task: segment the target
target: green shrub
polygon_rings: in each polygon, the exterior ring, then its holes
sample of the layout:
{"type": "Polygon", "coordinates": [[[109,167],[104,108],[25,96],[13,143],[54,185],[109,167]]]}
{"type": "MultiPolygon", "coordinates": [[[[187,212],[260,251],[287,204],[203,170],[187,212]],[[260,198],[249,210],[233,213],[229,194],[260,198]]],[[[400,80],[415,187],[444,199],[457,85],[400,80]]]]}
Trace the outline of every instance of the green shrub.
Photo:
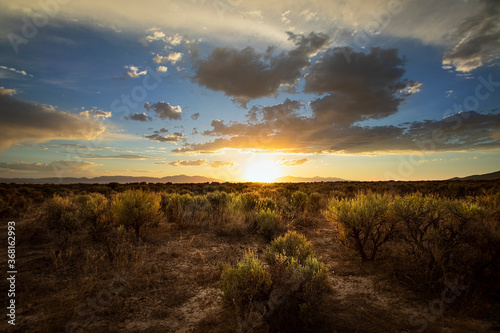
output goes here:
{"type": "Polygon", "coordinates": [[[128,190],[124,192],[117,194],[113,202],[113,211],[117,225],[124,225],[127,228],[131,228],[135,231],[137,238],[139,238],[141,228],[146,225],[154,223],[161,217],[160,206],[160,196],[156,194],[142,191],[143,190],[128,190]]]}
{"type": "Polygon", "coordinates": [[[277,234],[283,230],[283,224],[279,216],[276,212],[269,209],[261,210],[256,214],[255,219],[258,229],[257,228],[258,233],[263,235],[269,240],[273,239],[277,234]]]}
{"type": "Polygon", "coordinates": [[[70,197],[63,197],[56,195],[54,197],[46,201],[43,206],[41,219],[50,230],[55,231],[59,233],[64,232],[71,233],[77,230],[80,226],[77,216],[77,208],[76,206],[70,197]]]}
{"type": "Polygon", "coordinates": [[[290,203],[294,210],[298,211],[299,212],[304,212],[307,206],[308,199],[308,195],[305,193],[301,191],[296,191],[291,195],[290,202],[290,203]]]}
{"type": "Polygon", "coordinates": [[[226,265],[223,269],[222,273],[220,286],[223,293],[223,299],[228,303],[235,305],[239,311],[243,313],[250,310],[253,302],[260,302],[267,299],[271,286],[271,280],[269,275],[264,269],[262,265],[252,252],[248,251],[245,255],[244,259],[235,266],[226,265]]]}
{"type": "Polygon", "coordinates": [[[222,192],[216,191],[215,192],[211,192],[206,195],[206,198],[208,201],[211,213],[217,216],[222,214],[224,210],[229,202],[230,198],[226,192],[222,192]]]}
{"type": "Polygon", "coordinates": [[[259,200],[257,205],[257,209],[262,210],[271,210],[273,211],[277,209],[277,205],[275,200],[271,198],[266,197],[259,200]]]}
{"type": "Polygon", "coordinates": [[[266,258],[273,283],[273,290],[280,295],[281,302],[271,301],[275,312],[271,318],[275,325],[281,329],[286,329],[298,325],[311,324],[317,309],[321,304],[323,298],[331,289],[331,285],[328,279],[326,266],[315,257],[311,242],[307,241],[305,237],[295,232],[289,232],[283,236],[273,240],[266,250],[266,258]]]}
{"type": "Polygon", "coordinates": [[[248,234],[251,227],[251,220],[246,216],[252,213],[247,213],[243,210],[242,203],[239,197],[233,198],[225,209],[223,213],[215,223],[214,222],[213,228],[215,229],[215,233],[220,236],[229,236],[242,237],[248,234]]]}
{"type": "Polygon", "coordinates": [[[305,236],[302,235],[294,231],[290,231],[282,236],[275,239],[271,242],[267,248],[266,259],[272,264],[276,257],[280,255],[284,256],[288,260],[291,258],[295,258],[299,264],[303,264],[307,258],[311,256],[314,258],[315,254],[311,243],[306,240],[305,236]]]}
{"type": "MultiPolygon", "coordinates": [[[[290,320],[289,313],[296,314],[298,319],[290,321],[295,324],[312,324],[314,320],[316,311],[321,304],[323,297],[333,289],[328,279],[326,266],[313,256],[308,256],[301,265],[295,258],[293,258],[282,276],[272,276],[273,280],[281,280],[280,289],[283,295],[286,299],[278,308],[276,315],[276,320],[281,326],[290,320]]],[[[274,286],[278,285],[275,282],[274,286]]]]}
{"type": "Polygon", "coordinates": [[[112,219],[111,213],[109,205],[109,200],[103,195],[99,193],[93,193],[81,196],[78,201],[79,201],[78,217],[82,224],[87,230],[92,239],[97,240],[101,240],[104,236],[104,234],[108,232],[111,225],[112,219]]]}
{"type": "Polygon", "coordinates": [[[161,199],[161,209],[169,222],[174,223],[183,228],[189,226],[201,225],[209,214],[209,205],[205,196],[193,196],[189,194],[178,194],[162,194],[161,199]]]}
{"type": "Polygon", "coordinates": [[[325,208],[324,205],[323,197],[317,192],[312,192],[308,197],[307,201],[307,205],[306,205],[308,213],[313,214],[320,214],[323,209],[325,208]]]}
{"type": "Polygon", "coordinates": [[[252,252],[248,252],[242,261],[235,266],[224,266],[221,281],[221,287],[225,301],[235,305],[243,317],[250,320],[243,320],[243,324],[252,329],[259,327],[265,322],[272,327],[273,331],[289,331],[308,324],[314,320],[317,310],[326,294],[331,291],[331,286],[327,276],[327,270],[324,264],[318,261],[314,256],[312,245],[301,235],[294,232],[290,232],[285,235],[274,240],[266,249],[266,256],[267,266],[265,270],[262,265],[254,256],[252,252]]]}
{"type": "Polygon", "coordinates": [[[395,198],[392,209],[393,217],[400,221],[400,229],[402,238],[406,243],[411,245],[410,251],[414,254],[419,251],[424,251],[426,244],[425,236],[430,228],[437,228],[443,216],[444,211],[440,200],[434,197],[424,197],[419,193],[415,193],[401,198],[395,198]]]}
{"type": "Polygon", "coordinates": [[[325,216],[333,222],[338,222],[339,241],[347,247],[357,250],[363,261],[374,260],[379,248],[387,242],[394,233],[395,229],[395,225],[390,217],[389,212],[391,199],[388,195],[372,194],[374,193],[363,194],[359,193],[354,199],[339,199],[333,198],[330,202],[325,216]]]}
{"type": "Polygon", "coordinates": [[[240,198],[242,206],[242,210],[247,213],[253,212],[257,207],[260,199],[258,194],[253,192],[248,192],[240,195],[240,198]]]}

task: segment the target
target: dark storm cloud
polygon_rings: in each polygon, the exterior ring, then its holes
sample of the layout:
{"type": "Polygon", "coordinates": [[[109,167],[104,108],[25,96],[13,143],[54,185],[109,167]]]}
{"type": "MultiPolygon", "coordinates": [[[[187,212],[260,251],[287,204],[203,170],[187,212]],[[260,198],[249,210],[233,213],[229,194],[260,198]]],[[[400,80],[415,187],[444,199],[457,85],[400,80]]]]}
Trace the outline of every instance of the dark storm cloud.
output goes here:
{"type": "Polygon", "coordinates": [[[5,149],[12,145],[20,142],[32,140],[37,142],[59,139],[84,139],[86,140],[94,138],[105,130],[105,127],[90,119],[65,112],[57,111],[50,107],[43,106],[23,101],[6,94],[0,94],[0,149],[5,149]]]}
{"type": "Polygon", "coordinates": [[[500,2],[497,0],[483,0],[483,9],[477,14],[470,17],[460,24],[456,32],[452,35],[454,43],[452,47],[445,52],[443,62],[444,66],[454,66],[458,71],[468,72],[481,66],[498,60],[500,53],[500,2]]]}
{"type": "Polygon", "coordinates": [[[308,35],[299,35],[288,32],[289,37],[295,44],[296,48],[288,52],[283,52],[278,55],[272,55],[273,47],[264,54],[259,54],[251,46],[241,50],[217,47],[206,60],[200,60],[197,65],[194,81],[203,86],[216,91],[221,91],[235,100],[243,103],[251,99],[275,95],[282,85],[293,86],[301,76],[301,71],[308,67],[310,63],[310,57],[314,55],[330,41],[327,35],[312,32],[308,35]]]}
{"type": "Polygon", "coordinates": [[[361,120],[384,118],[397,112],[400,104],[404,101],[412,87],[420,84],[416,82],[403,79],[404,71],[404,58],[399,57],[396,49],[386,49],[373,48],[369,54],[359,53],[349,50],[350,62],[347,62],[344,54],[345,50],[337,49],[331,49],[312,66],[305,79],[305,92],[314,93],[327,93],[329,94],[310,103],[315,116],[320,120],[331,124],[335,123],[345,125],[361,120]]]}

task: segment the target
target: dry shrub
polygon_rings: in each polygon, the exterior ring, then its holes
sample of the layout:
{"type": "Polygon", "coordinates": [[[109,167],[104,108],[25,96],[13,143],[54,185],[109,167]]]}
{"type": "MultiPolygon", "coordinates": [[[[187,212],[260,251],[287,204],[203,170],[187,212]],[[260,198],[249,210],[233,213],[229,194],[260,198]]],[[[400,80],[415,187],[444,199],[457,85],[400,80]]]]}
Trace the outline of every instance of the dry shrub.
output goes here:
{"type": "Polygon", "coordinates": [[[105,196],[99,193],[93,193],[81,196],[78,200],[79,202],[78,217],[84,227],[92,239],[96,241],[102,240],[110,230],[113,219],[109,201],[105,196]]]}
{"type": "Polygon", "coordinates": [[[116,223],[123,226],[128,229],[132,229],[136,232],[136,237],[139,238],[143,226],[154,224],[161,218],[160,205],[161,198],[158,194],[146,192],[141,190],[129,190],[117,195],[116,196],[113,202],[113,211],[116,223]]]}
{"type": "Polygon", "coordinates": [[[333,198],[330,202],[325,215],[330,221],[338,223],[339,234],[338,239],[345,246],[356,250],[360,255],[363,261],[374,260],[379,249],[393,236],[395,229],[395,225],[389,213],[391,198],[385,194],[379,194],[369,193],[365,194],[359,193],[356,197],[351,199],[341,199],[333,198]]]}
{"type": "Polygon", "coordinates": [[[240,319],[240,325],[246,325],[245,329],[253,329],[261,326],[266,323],[276,329],[289,331],[304,327],[314,322],[318,307],[322,304],[324,296],[332,289],[327,276],[327,270],[324,264],[317,260],[311,245],[303,236],[294,232],[290,232],[272,241],[266,251],[265,259],[268,266],[264,268],[251,252],[247,253],[244,259],[235,266],[225,266],[222,273],[221,286],[226,301],[236,305],[240,319]]]}

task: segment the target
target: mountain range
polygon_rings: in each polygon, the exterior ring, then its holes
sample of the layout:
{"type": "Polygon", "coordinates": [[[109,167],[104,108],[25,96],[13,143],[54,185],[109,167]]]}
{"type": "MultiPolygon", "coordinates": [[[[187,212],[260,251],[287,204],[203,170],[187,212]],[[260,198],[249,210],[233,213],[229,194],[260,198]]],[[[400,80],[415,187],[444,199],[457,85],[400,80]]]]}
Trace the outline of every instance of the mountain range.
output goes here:
{"type": "MultiPolygon", "coordinates": [[[[67,183],[98,183],[103,184],[116,182],[117,183],[137,183],[141,182],[152,183],[196,183],[219,182],[224,182],[218,179],[200,176],[174,175],[176,176],[168,176],[160,178],[154,177],[111,176],[104,176],[92,178],[83,177],[79,178],[75,177],[70,177],[30,178],[0,178],[0,183],[67,183]]],[[[274,179],[274,182],[292,183],[325,182],[333,182],[350,181],[341,178],[333,177],[303,177],[285,176],[274,179]]],[[[478,175],[473,175],[465,177],[455,177],[447,180],[489,180],[500,179],[500,171],[478,175]]]]}
{"type": "Polygon", "coordinates": [[[5,178],[0,178],[0,182],[29,183],[98,183],[102,184],[115,182],[120,183],[137,183],[141,182],[152,183],[196,183],[217,182],[221,182],[218,179],[199,176],[175,175],[177,176],[169,176],[160,178],[152,177],[142,177],[120,176],[104,176],[92,178],[80,177],[82,178],[66,177],[36,178],[15,178],[11,179],[5,178]]]}
{"type": "Polygon", "coordinates": [[[494,172],[485,174],[478,175],[474,175],[463,177],[455,177],[448,180],[489,180],[500,179],[500,171],[496,171],[498,172],[494,172]]]}

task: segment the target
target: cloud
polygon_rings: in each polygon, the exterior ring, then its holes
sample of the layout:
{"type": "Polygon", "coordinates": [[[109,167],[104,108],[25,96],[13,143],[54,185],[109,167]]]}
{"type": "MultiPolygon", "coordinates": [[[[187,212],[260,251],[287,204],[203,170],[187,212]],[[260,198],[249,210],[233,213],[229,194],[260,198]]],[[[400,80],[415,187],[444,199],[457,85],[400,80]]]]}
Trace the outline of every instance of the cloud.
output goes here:
{"type": "Polygon", "coordinates": [[[0,66],[0,69],[6,70],[18,74],[25,76],[33,77],[33,75],[29,74],[23,70],[18,70],[14,68],[10,67],[2,66],[0,66]]]}
{"type": "Polygon", "coordinates": [[[384,118],[397,112],[399,105],[412,93],[416,93],[421,84],[417,82],[403,79],[405,59],[399,57],[397,49],[385,49],[373,48],[368,55],[361,52],[354,52],[351,48],[343,49],[334,48],[330,50],[313,65],[305,79],[305,92],[322,94],[327,93],[329,94],[310,103],[312,110],[318,119],[327,123],[348,124],[363,120],[384,118]]]}
{"type": "Polygon", "coordinates": [[[169,161],[168,165],[175,166],[180,166],[184,167],[189,166],[201,166],[206,164],[207,160],[203,159],[199,159],[197,160],[181,160],[170,162],[169,161]]]}
{"type": "Polygon", "coordinates": [[[120,77],[116,78],[113,79],[116,80],[125,80],[129,78],[134,79],[139,78],[139,77],[147,74],[147,70],[140,71],[138,67],[133,65],[127,66],[127,65],[123,67],[128,70],[120,77]]]}
{"type": "Polygon", "coordinates": [[[170,135],[166,135],[166,136],[159,134],[164,132],[155,131],[155,133],[151,135],[145,135],[144,137],[150,140],[156,141],[159,142],[170,142],[177,143],[183,137],[183,133],[176,132],[170,135]]]}
{"type": "Polygon", "coordinates": [[[2,86],[0,86],[0,95],[6,95],[13,96],[13,95],[18,93],[16,89],[11,89],[5,88],[2,86]]]}
{"type": "Polygon", "coordinates": [[[500,56],[500,7],[497,0],[484,0],[480,2],[484,5],[480,12],[468,18],[459,25],[458,29],[454,32],[453,37],[454,44],[444,53],[443,64],[445,68],[455,67],[457,71],[465,72],[469,72],[484,65],[497,62],[500,56]]]}
{"type": "Polygon", "coordinates": [[[109,118],[113,115],[112,114],[109,110],[109,112],[96,109],[97,108],[93,108],[93,109],[80,112],[79,115],[85,118],[86,119],[94,119],[109,118]]]}
{"type": "Polygon", "coordinates": [[[105,131],[105,127],[101,124],[97,123],[93,120],[84,118],[76,115],[61,111],[57,111],[52,108],[26,102],[8,95],[0,94],[0,149],[4,149],[16,143],[27,141],[33,141],[40,142],[58,139],[78,139],[89,140],[94,138],[105,131]]]}
{"type": "Polygon", "coordinates": [[[189,40],[185,40],[181,35],[177,33],[171,36],[166,35],[165,33],[158,28],[154,27],[149,29],[150,33],[146,38],[145,38],[147,42],[161,41],[169,45],[170,46],[177,46],[181,44],[183,42],[189,43],[190,41],[189,40]]]}
{"type": "Polygon", "coordinates": [[[157,69],[158,72],[167,72],[168,68],[165,66],[159,66],[157,69]]]}
{"type": "Polygon", "coordinates": [[[173,52],[166,56],[162,56],[158,54],[156,54],[156,55],[153,59],[154,62],[159,64],[160,63],[165,63],[169,62],[173,64],[174,64],[181,60],[181,59],[183,55],[181,52],[173,52]]]}
{"type": "Polygon", "coordinates": [[[307,21],[317,20],[317,13],[312,11],[308,9],[304,10],[300,13],[300,15],[301,17],[307,21]]]}
{"type": "Polygon", "coordinates": [[[294,113],[289,113],[287,117],[264,121],[264,113],[259,112],[257,118],[243,123],[234,122],[227,124],[221,121],[212,121],[212,131],[204,131],[203,134],[218,137],[211,141],[199,143],[184,143],[182,147],[171,150],[175,153],[200,153],[209,154],[228,148],[244,150],[252,149],[272,152],[295,153],[326,154],[338,153],[345,154],[360,154],[443,151],[472,151],[486,149],[500,148],[500,113],[492,112],[483,114],[471,111],[453,115],[440,120],[430,120],[407,123],[397,125],[377,126],[362,126],[351,124],[338,124],[325,122],[314,116],[310,117],[304,117],[294,113]]]}
{"type": "Polygon", "coordinates": [[[310,58],[323,48],[329,41],[329,37],[321,33],[312,32],[308,35],[300,35],[288,32],[289,39],[295,44],[295,49],[274,56],[270,53],[262,54],[257,53],[251,46],[240,50],[229,48],[215,48],[207,60],[198,60],[194,81],[200,85],[216,91],[221,91],[235,100],[243,103],[251,99],[275,95],[281,86],[293,86],[302,75],[302,71],[310,65],[310,58]]]}
{"type": "Polygon", "coordinates": [[[152,104],[148,102],[145,103],[144,108],[148,111],[153,111],[157,114],[160,119],[165,120],[163,119],[180,120],[181,116],[182,110],[180,106],[172,106],[168,103],[163,101],[152,104]]]}
{"type": "Polygon", "coordinates": [[[146,113],[138,113],[132,114],[132,113],[127,116],[123,117],[128,120],[139,121],[141,122],[152,121],[152,117],[146,115],[146,113]]]}
{"type": "Polygon", "coordinates": [[[156,54],[156,55],[153,59],[154,62],[159,64],[160,63],[166,63],[167,61],[165,56],[162,56],[158,54],[156,54]]]}
{"type": "Polygon", "coordinates": [[[166,60],[173,64],[174,64],[181,60],[182,56],[182,53],[178,52],[172,52],[174,53],[170,53],[166,58],[166,60]]]}
{"type": "Polygon", "coordinates": [[[208,166],[214,168],[218,168],[222,167],[231,166],[235,164],[233,162],[221,161],[208,161],[205,159],[199,159],[197,160],[179,160],[171,162],[157,163],[155,164],[167,164],[172,166],[181,167],[205,166],[208,166]]]}
{"type": "Polygon", "coordinates": [[[286,25],[290,24],[291,21],[290,20],[288,17],[288,15],[292,12],[289,10],[286,11],[281,14],[281,19],[282,23],[284,23],[286,25]]]}
{"type": "Polygon", "coordinates": [[[310,161],[312,160],[308,158],[302,158],[304,159],[292,160],[284,159],[277,161],[278,166],[284,166],[288,167],[301,165],[310,161]]]}
{"type": "Polygon", "coordinates": [[[201,113],[196,113],[192,115],[191,116],[192,121],[193,120],[197,120],[199,118],[200,114],[201,113]]]}

